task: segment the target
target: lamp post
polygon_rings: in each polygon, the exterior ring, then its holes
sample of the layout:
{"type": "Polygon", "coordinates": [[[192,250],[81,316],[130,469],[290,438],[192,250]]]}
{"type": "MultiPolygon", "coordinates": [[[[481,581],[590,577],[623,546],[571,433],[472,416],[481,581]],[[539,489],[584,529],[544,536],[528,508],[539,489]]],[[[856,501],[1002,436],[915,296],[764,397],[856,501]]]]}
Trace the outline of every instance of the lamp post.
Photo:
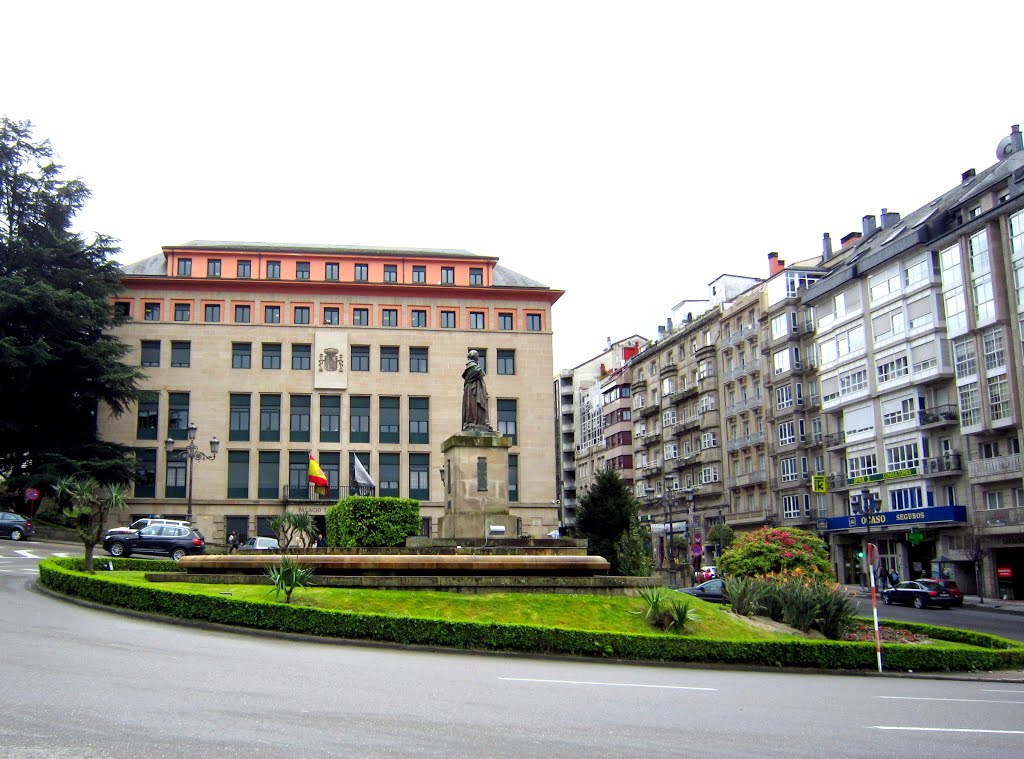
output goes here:
{"type": "Polygon", "coordinates": [[[201,460],[214,460],[218,452],[220,443],[216,436],[210,439],[210,455],[199,451],[195,443],[198,427],[194,422],[190,422],[187,427],[188,441],[187,447],[181,451],[174,451],[174,438],[165,439],[165,449],[169,458],[173,457],[186,462],[187,472],[187,519],[191,525],[193,519],[192,504],[192,491],[194,462],[201,460]]]}
{"type": "Polygon", "coordinates": [[[855,514],[865,516],[866,536],[865,540],[866,544],[864,552],[864,568],[862,578],[862,586],[869,573],[870,549],[866,546],[870,546],[871,542],[870,537],[872,516],[879,510],[880,504],[873,496],[869,490],[863,489],[859,497],[852,505],[855,514]]]}
{"type": "Polygon", "coordinates": [[[716,576],[718,571],[717,565],[721,555],[722,550],[723,532],[724,525],[723,510],[720,505],[717,510],[718,519],[717,528],[716,551],[716,555],[715,559],[716,565],[716,576]]]}
{"type": "Polygon", "coordinates": [[[666,491],[664,498],[668,529],[667,534],[668,566],[669,580],[669,587],[676,587],[676,570],[674,557],[673,528],[673,517],[672,500],[666,491]]]}
{"type": "Polygon", "coordinates": [[[690,585],[695,585],[696,569],[694,565],[698,560],[692,551],[695,544],[696,531],[694,525],[694,489],[690,487],[683,488],[683,494],[687,501],[687,527],[688,531],[690,555],[689,561],[691,570],[690,575],[690,585]]]}

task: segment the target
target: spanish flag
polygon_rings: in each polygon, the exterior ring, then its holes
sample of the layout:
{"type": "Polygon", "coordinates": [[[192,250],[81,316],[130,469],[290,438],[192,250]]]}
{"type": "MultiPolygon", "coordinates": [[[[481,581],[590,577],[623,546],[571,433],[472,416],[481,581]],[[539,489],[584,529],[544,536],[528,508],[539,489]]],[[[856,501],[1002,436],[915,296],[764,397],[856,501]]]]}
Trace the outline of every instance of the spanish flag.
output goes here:
{"type": "Polygon", "coordinates": [[[318,486],[318,490],[322,488],[326,489],[328,485],[328,479],[313,455],[309,453],[308,477],[308,481],[314,485],[318,486]]]}

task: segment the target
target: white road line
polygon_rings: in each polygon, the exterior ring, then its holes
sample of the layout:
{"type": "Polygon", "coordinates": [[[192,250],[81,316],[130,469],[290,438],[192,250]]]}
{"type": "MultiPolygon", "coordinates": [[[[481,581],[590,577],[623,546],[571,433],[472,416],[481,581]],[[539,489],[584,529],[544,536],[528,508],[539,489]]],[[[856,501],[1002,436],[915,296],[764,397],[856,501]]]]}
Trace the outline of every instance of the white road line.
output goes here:
{"type": "Polygon", "coordinates": [[[64,558],[72,556],[70,555],[72,554],[64,553],[54,553],[53,552],[52,557],[64,558]]]}
{"type": "Polygon", "coordinates": [[[1015,734],[1024,735],[1024,730],[973,729],[961,728],[943,728],[923,727],[901,726],[886,726],[877,725],[869,727],[873,729],[896,731],[944,732],[953,733],[972,733],[995,734],[1015,734]]]}
{"type": "Polygon", "coordinates": [[[36,555],[32,551],[28,550],[15,550],[14,552],[23,558],[36,559],[42,558],[36,555]]]}
{"type": "Polygon", "coordinates": [[[879,696],[879,698],[893,700],[931,701],[946,702],[960,702],[1002,704],[1024,704],[1024,701],[1012,701],[1002,700],[980,699],[956,698],[924,697],[894,696],[879,696]]]}
{"type": "Polygon", "coordinates": [[[1022,695],[1024,695],[1024,690],[1008,690],[986,689],[982,689],[982,692],[1001,693],[1012,693],[1022,695]]]}
{"type": "Polygon", "coordinates": [[[633,683],[621,683],[601,682],[558,680],[523,678],[499,677],[499,680],[514,682],[522,682],[548,684],[563,684],[597,686],[642,688],[659,689],[684,690],[709,691],[717,691],[717,688],[682,686],[657,685],[633,683]]]}

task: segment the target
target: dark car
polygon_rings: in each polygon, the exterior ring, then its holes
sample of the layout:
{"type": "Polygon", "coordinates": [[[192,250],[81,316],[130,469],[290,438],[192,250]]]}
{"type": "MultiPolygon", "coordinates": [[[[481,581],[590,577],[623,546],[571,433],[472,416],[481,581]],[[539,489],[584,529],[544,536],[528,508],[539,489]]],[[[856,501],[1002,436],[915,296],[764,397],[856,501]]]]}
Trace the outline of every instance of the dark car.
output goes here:
{"type": "Polygon", "coordinates": [[[678,592],[690,595],[710,602],[723,603],[726,601],[724,593],[724,580],[720,579],[713,579],[690,588],[679,589],[678,592]]]}
{"type": "Polygon", "coordinates": [[[955,606],[962,607],[964,602],[964,594],[955,581],[948,579],[936,579],[935,582],[944,587],[952,598],[955,606]]]}
{"type": "Polygon", "coordinates": [[[2,512],[0,515],[0,536],[6,537],[14,541],[18,541],[30,538],[34,533],[34,528],[33,524],[30,520],[23,516],[13,512],[2,512]]]}
{"type": "Polygon", "coordinates": [[[930,606],[938,606],[944,608],[948,608],[955,604],[955,600],[948,590],[934,580],[921,579],[914,581],[907,581],[901,582],[893,588],[883,591],[882,599],[885,604],[908,604],[920,609],[930,606]]]}
{"type": "Polygon", "coordinates": [[[117,557],[126,557],[136,553],[166,555],[175,560],[191,554],[201,554],[205,552],[205,538],[198,530],[181,525],[162,524],[148,526],[136,532],[117,534],[109,534],[104,538],[103,547],[111,555],[117,557]]]}

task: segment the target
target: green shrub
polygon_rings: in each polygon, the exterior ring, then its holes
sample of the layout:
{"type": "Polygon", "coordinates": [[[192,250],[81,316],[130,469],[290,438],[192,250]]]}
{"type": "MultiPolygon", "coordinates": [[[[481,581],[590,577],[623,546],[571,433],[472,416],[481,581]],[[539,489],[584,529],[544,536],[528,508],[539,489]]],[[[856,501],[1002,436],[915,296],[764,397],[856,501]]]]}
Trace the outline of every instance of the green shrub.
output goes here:
{"type": "Polygon", "coordinates": [[[762,598],[764,594],[764,584],[753,578],[741,578],[725,578],[724,583],[724,593],[726,598],[731,606],[733,612],[741,616],[753,616],[763,609],[762,598]]]}
{"type": "Polygon", "coordinates": [[[275,600],[279,599],[280,593],[285,593],[285,603],[290,603],[292,594],[297,587],[306,587],[310,584],[310,580],[315,571],[313,567],[306,567],[291,559],[286,555],[282,555],[279,565],[267,567],[265,571],[272,582],[275,595],[275,600]]]}
{"type": "Polygon", "coordinates": [[[786,624],[805,633],[809,631],[818,617],[821,604],[821,594],[818,587],[803,582],[797,579],[792,578],[781,584],[782,616],[782,621],[786,624]]]}
{"type": "Polygon", "coordinates": [[[831,640],[840,640],[852,629],[855,623],[857,611],[855,604],[843,587],[837,587],[832,589],[822,598],[818,617],[815,624],[825,637],[831,640]]]}
{"type": "Polygon", "coordinates": [[[404,545],[407,537],[420,534],[420,519],[419,500],[385,497],[351,496],[328,508],[326,514],[327,531],[326,540],[329,546],[354,547],[387,547],[404,545]]]}
{"type": "Polygon", "coordinates": [[[808,574],[820,573],[829,579],[834,579],[834,572],[825,543],[811,532],[795,528],[765,528],[742,535],[721,555],[716,568],[721,575],[736,577],[747,577],[784,572],[791,572],[799,568],[808,574]]]}
{"type": "Polygon", "coordinates": [[[759,600],[761,607],[766,615],[772,620],[778,622],[783,622],[784,609],[783,588],[782,583],[761,581],[763,585],[759,600]]]}
{"type": "Polygon", "coordinates": [[[680,635],[685,634],[687,628],[690,622],[700,621],[700,616],[695,609],[690,608],[690,599],[673,599],[669,604],[668,612],[671,622],[669,629],[680,635]]]}

